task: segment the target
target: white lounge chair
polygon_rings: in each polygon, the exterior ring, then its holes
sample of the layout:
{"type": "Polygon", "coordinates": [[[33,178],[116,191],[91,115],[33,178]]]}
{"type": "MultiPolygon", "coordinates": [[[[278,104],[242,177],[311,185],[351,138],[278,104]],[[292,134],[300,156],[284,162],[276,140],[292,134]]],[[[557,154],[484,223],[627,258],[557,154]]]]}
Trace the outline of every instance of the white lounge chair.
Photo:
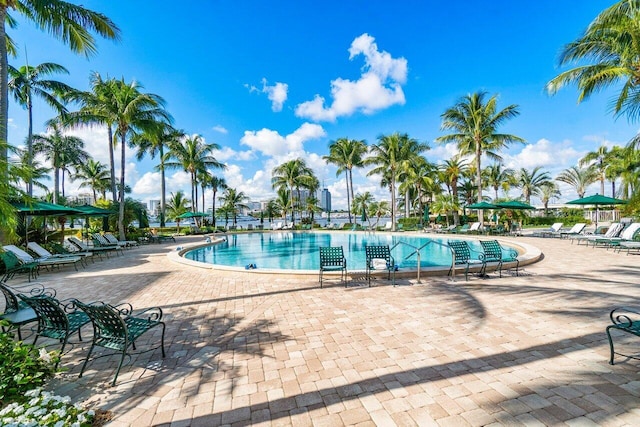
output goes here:
{"type": "Polygon", "coordinates": [[[576,238],[577,244],[581,244],[582,241],[588,246],[591,241],[595,241],[597,239],[616,237],[618,236],[624,226],[623,224],[616,222],[611,223],[604,235],[599,235],[599,234],[579,236],[576,238]]]}
{"type": "Polygon", "coordinates": [[[283,222],[281,221],[276,222],[272,223],[272,230],[281,230],[283,227],[283,222]]]}
{"type": "Polygon", "coordinates": [[[83,265],[85,265],[84,260],[87,257],[92,256],[91,252],[72,254],[53,254],[43,247],[36,242],[28,242],[27,247],[28,249],[40,257],[40,259],[54,259],[56,258],[61,259],[70,258],[81,257],[83,265]]]}
{"type": "Polygon", "coordinates": [[[77,263],[82,261],[82,257],[52,258],[35,258],[31,255],[23,250],[14,245],[4,245],[3,248],[6,251],[10,251],[21,261],[25,263],[37,262],[39,266],[47,267],[51,266],[52,267],[64,265],[73,265],[77,272],[77,263]]]}
{"type": "Polygon", "coordinates": [[[572,228],[566,231],[560,230],[560,231],[556,233],[552,233],[554,237],[558,237],[566,239],[566,238],[570,238],[571,236],[578,235],[582,234],[586,226],[586,223],[576,223],[572,228]]]}
{"type": "Polygon", "coordinates": [[[103,235],[107,242],[112,244],[116,244],[121,247],[127,247],[138,246],[138,242],[130,240],[120,241],[116,236],[111,233],[107,232],[106,231],[103,235]]]}
{"type": "MultiPolygon", "coordinates": [[[[587,245],[591,244],[595,247],[600,245],[608,247],[618,246],[622,241],[633,241],[636,234],[640,229],[640,223],[632,223],[621,231],[618,236],[608,237],[598,237],[587,240],[587,245]]],[[[621,228],[624,224],[620,224],[621,228]]]]}
{"type": "Polygon", "coordinates": [[[539,237],[553,237],[554,233],[559,233],[563,225],[563,223],[561,222],[560,222],[552,224],[548,229],[541,230],[535,233],[534,232],[534,236],[539,237]]]}

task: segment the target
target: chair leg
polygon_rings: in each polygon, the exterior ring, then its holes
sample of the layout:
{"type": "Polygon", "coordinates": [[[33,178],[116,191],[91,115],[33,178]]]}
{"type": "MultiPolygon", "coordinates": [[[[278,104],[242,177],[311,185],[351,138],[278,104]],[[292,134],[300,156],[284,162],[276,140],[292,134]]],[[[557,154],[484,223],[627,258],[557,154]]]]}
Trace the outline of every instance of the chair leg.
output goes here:
{"type": "Polygon", "coordinates": [[[611,325],[606,328],[606,332],[608,339],[610,347],[610,359],[609,363],[610,365],[614,365],[614,346],[610,331],[611,328],[615,328],[615,326],[611,325]]]}
{"type": "Polygon", "coordinates": [[[166,328],[164,323],[161,323],[162,327],[161,343],[162,357],[165,358],[164,337],[165,337],[165,328],[166,328]]]}
{"type": "Polygon", "coordinates": [[[126,354],[126,349],[122,351],[122,353],[118,367],[114,376],[113,380],[111,384],[113,386],[115,386],[116,382],[118,376],[120,371],[123,364],[124,358],[126,354]]]}
{"type": "Polygon", "coordinates": [[[81,369],[79,376],[79,378],[82,377],[84,371],[87,365],[91,354],[94,348],[95,344],[93,342],[86,357],[81,369]]]}

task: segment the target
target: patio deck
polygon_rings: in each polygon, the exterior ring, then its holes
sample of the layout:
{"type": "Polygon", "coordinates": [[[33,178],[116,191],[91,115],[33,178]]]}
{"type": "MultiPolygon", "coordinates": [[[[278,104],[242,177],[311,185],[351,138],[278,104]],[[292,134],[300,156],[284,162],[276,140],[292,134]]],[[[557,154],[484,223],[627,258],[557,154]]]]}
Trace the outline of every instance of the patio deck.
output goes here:
{"type": "MultiPolygon", "coordinates": [[[[63,357],[62,366],[68,369],[51,383],[50,390],[113,413],[111,426],[146,425],[188,426],[237,425],[357,426],[430,425],[454,426],[505,425],[637,425],[640,415],[640,361],[619,359],[615,367],[608,364],[609,349],[605,333],[610,309],[617,306],[639,306],[640,257],[571,244],[567,239],[514,238],[541,248],[545,259],[525,268],[524,276],[450,281],[445,277],[422,278],[424,283],[406,287],[407,279],[399,278],[397,288],[377,280],[374,287],[329,285],[320,290],[316,277],[270,275],[203,269],[167,261],[167,252],[203,237],[179,238],[176,244],[148,245],[125,251],[125,255],[99,261],[80,271],[45,272],[39,281],[57,289],[59,298],[76,297],[85,301],[131,302],[136,309],[160,305],[167,313],[166,359],[161,359],[160,350],[136,356],[122,369],[116,387],[108,387],[118,360],[117,356],[98,359],[89,365],[82,379],[77,376],[90,342],[87,338],[63,357]]],[[[159,336],[148,334],[137,341],[141,349],[158,342],[159,336]]],[[[90,336],[90,326],[83,335],[90,336]]]]}

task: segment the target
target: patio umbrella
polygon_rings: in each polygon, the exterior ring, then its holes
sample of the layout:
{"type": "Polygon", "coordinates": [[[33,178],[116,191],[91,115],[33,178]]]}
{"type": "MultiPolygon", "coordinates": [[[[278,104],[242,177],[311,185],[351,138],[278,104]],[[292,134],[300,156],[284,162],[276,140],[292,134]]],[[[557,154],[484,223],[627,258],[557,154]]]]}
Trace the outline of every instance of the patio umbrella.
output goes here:
{"type": "Polygon", "coordinates": [[[327,211],[327,223],[329,224],[331,220],[330,214],[331,216],[331,211],[327,211]]]}
{"type": "Polygon", "coordinates": [[[595,225],[597,229],[598,223],[598,211],[600,205],[615,205],[626,204],[627,202],[626,200],[618,199],[598,194],[582,198],[567,202],[567,204],[582,205],[592,205],[596,207],[596,218],[595,225]]]}
{"type": "Polygon", "coordinates": [[[365,208],[363,207],[361,216],[361,220],[363,223],[368,220],[365,208]]]}
{"type": "Polygon", "coordinates": [[[192,212],[188,211],[190,212],[186,212],[178,216],[177,218],[184,219],[196,218],[200,218],[208,216],[209,215],[204,213],[198,212],[192,212]]]}
{"type": "Polygon", "coordinates": [[[103,229],[104,231],[108,230],[108,216],[115,213],[113,211],[90,205],[83,205],[79,206],[75,206],[74,209],[82,212],[82,215],[80,215],[85,217],[85,226],[87,229],[87,243],[89,239],[88,231],[89,225],[88,217],[95,216],[93,217],[102,216],[103,218],[103,229]]]}
{"type": "Polygon", "coordinates": [[[496,206],[499,208],[517,210],[533,210],[537,209],[535,207],[523,202],[516,200],[511,200],[511,201],[496,203],[496,206]]]}
{"type": "Polygon", "coordinates": [[[472,204],[467,206],[467,208],[472,209],[478,210],[493,209],[498,209],[498,206],[495,205],[487,202],[482,201],[484,202],[480,202],[472,204]]]}
{"type": "MultiPolygon", "coordinates": [[[[61,205],[40,201],[35,201],[32,203],[12,203],[12,204],[19,214],[26,216],[41,216],[45,217],[50,216],[77,215],[82,213],[77,209],[61,205]]],[[[28,241],[27,228],[26,221],[25,224],[25,240],[28,241]]],[[[46,233],[45,238],[46,240],[46,233]]]]}
{"type": "Polygon", "coordinates": [[[429,214],[429,206],[427,205],[424,206],[423,217],[423,221],[427,223],[428,224],[430,219],[429,214]]]}

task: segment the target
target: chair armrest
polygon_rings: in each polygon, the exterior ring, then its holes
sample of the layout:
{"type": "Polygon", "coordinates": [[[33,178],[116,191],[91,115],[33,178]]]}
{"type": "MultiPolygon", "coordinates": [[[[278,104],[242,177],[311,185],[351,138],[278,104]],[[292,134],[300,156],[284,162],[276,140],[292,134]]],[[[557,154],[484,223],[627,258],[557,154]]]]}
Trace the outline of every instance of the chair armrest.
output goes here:
{"type": "Polygon", "coordinates": [[[19,292],[15,293],[29,294],[29,296],[38,296],[43,295],[53,297],[55,298],[56,294],[56,290],[52,288],[46,287],[41,283],[37,282],[27,284],[11,286],[10,288],[19,292]]]}
{"type": "Polygon", "coordinates": [[[148,321],[157,321],[155,322],[161,321],[163,316],[163,312],[161,308],[159,307],[152,307],[143,310],[136,313],[133,317],[142,317],[146,316],[148,321]]]}
{"type": "Polygon", "coordinates": [[[640,320],[640,312],[630,308],[624,307],[619,307],[614,309],[610,313],[610,318],[613,324],[619,327],[624,328],[628,328],[640,320]],[[632,320],[632,315],[638,316],[637,320],[632,320]]]}

